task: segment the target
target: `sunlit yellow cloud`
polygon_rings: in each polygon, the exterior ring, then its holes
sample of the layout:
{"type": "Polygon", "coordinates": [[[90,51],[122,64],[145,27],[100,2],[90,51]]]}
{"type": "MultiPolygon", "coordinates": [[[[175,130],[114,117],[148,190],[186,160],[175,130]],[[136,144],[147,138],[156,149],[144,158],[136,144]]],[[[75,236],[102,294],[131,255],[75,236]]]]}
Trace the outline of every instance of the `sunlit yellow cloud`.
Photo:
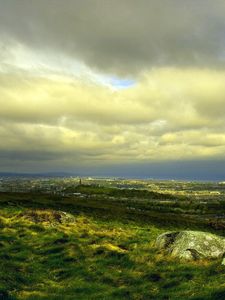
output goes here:
{"type": "Polygon", "coordinates": [[[54,79],[43,76],[32,76],[32,74],[0,73],[0,139],[5,142],[0,144],[0,151],[33,153],[29,160],[40,160],[41,155],[48,154],[46,159],[57,165],[57,160],[66,165],[92,165],[98,163],[138,162],[181,159],[185,160],[192,159],[223,158],[225,151],[225,121],[222,116],[225,109],[225,72],[216,70],[188,68],[157,68],[146,72],[139,76],[136,85],[122,90],[114,90],[104,85],[97,83],[89,83],[63,76],[54,79]]]}

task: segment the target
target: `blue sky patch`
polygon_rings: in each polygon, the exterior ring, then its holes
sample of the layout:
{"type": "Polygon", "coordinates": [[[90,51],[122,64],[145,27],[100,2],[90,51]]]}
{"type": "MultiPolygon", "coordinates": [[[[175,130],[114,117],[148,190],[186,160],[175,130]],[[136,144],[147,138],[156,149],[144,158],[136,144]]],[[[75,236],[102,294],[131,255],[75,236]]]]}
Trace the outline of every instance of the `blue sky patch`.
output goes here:
{"type": "Polygon", "coordinates": [[[136,81],[132,79],[123,79],[115,77],[112,77],[110,80],[110,84],[114,87],[118,89],[122,89],[129,88],[135,85],[136,83],[136,81]]]}

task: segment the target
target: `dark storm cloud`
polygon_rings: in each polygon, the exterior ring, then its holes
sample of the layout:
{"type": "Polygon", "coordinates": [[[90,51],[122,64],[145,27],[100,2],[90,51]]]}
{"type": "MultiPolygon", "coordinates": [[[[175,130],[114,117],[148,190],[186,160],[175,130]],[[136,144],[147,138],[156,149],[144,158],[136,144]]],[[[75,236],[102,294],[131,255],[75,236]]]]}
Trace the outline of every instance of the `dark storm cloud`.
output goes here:
{"type": "Polygon", "coordinates": [[[62,155],[58,153],[55,153],[43,151],[37,151],[31,150],[33,151],[17,150],[0,150],[0,160],[7,160],[13,162],[17,161],[42,161],[55,160],[61,158],[62,155]]]}
{"type": "Polygon", "coordinates": [[[0,32],[2,40],[7,39],[12,41],[16,40],[34,48],[54,50],[82,60],[86,63],[105,71],[112,71],[116,73],[128,73],[141,70],[146,67],[158,65],[196,65],[203,66],[224,64],[225,10],[225,2],[218,0],[211,1],[207,0],[138,0],[43,0],[0,0],[0,32]]]}

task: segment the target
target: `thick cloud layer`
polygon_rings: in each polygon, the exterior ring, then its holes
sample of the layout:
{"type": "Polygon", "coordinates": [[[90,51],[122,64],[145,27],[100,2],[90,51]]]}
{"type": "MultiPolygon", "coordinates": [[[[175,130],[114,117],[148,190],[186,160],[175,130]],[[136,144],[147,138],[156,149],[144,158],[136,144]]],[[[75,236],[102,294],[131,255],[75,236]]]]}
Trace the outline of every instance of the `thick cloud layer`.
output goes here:
{"type": "Polygon", "coordinates": [[[149,163],[157,174],[157,164],[162,171],[162,163],[172,169],[173,160],[189,162],[198,161],[212,166],[211,162],[225,161],[225,51],[225,2],[218,0],[213,1],[205,0],[139,0],[84,0],[80,1],[68,0],[0,0],[0,140],[0,170],[20,171],[83,170],[97,173],[112,168],[113,172],[120,174],[121,170],[134,170],[138,165],[141,173],[149,163]]]}
{"type": "Polygon", "coordinates": [[[19,0],[0,0],[0,30],[1,38],[9,38],[11,43],[15,40],[20,41],[32,48],[37,49],[51,50],[83,60],[86,64],[96,67],[101,70],[122,74],[138,73],[141,69],[161,65],[180,65],[188,66],[193,65],[206,66],[211,65],[224,66],[225,4],[223,0],[196,0],[166,0],[162,1],[154,0],[84,0],[80,1],[76,0],[19,0]]]}
{"type": "Polygon", "coordinates": [[[0,115],[0,131],[1,139],[5,141],[0,145],[0,151],[14,151],[14,158],[21,160],[21,153],[25,151],[27,159],[41,160],[45,161],[45,157],[52,153],[52,157],[67,165],[76,164],[92,164],[152,161],[180,159],[184,160],[197,159],[224,159],[225,147],[225,123],[224,119],[225,107],[225,72],[220,71],[188,69],[184,70],[167,68],[165,69],[158,69],[145,74],[137,85],[128,89],[115,91],[103,86],[75,81],[71,82],[61,78],[57,81],[45,78],[4,74],[0,78],[0,92],[2,99],[0,115]],[[19,152],[16,158],[15,152],[19,152]],[[27,156],[27,152],[33,154],[27,156]]]}

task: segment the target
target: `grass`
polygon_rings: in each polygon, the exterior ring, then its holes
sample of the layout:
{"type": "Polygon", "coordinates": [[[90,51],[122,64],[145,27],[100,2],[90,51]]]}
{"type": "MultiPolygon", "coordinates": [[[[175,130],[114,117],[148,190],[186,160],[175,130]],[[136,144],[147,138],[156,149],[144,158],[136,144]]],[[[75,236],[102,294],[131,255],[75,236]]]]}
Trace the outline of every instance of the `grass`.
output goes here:
{"type": "Polygon", "coordinates": [[[221,260],[183,263],[165,256],[154,248],[154,241],[159,234],[168,230],[181,230],[182,226],[171,224],[166,225],[148,222],[133,218],[129,218],[119,212],[117,219],[114,211],[111,217],[109,211],[106,218],[102,215],[79,210],[75,204],[69,206],[57,199],[47,196],[29,196],[4,194],[0,197],[0,299],[44,299],[48,300],[59,299],[76,299],[80,300],[95,299],[101,300],[130,299],[140,300],[155,299],[190,299],[194,300],[205,299],[225,299],[225,267],[221,265],[221,260]],[[61,211],[65,208],[73,214],[63,218],[61,211]]]}

